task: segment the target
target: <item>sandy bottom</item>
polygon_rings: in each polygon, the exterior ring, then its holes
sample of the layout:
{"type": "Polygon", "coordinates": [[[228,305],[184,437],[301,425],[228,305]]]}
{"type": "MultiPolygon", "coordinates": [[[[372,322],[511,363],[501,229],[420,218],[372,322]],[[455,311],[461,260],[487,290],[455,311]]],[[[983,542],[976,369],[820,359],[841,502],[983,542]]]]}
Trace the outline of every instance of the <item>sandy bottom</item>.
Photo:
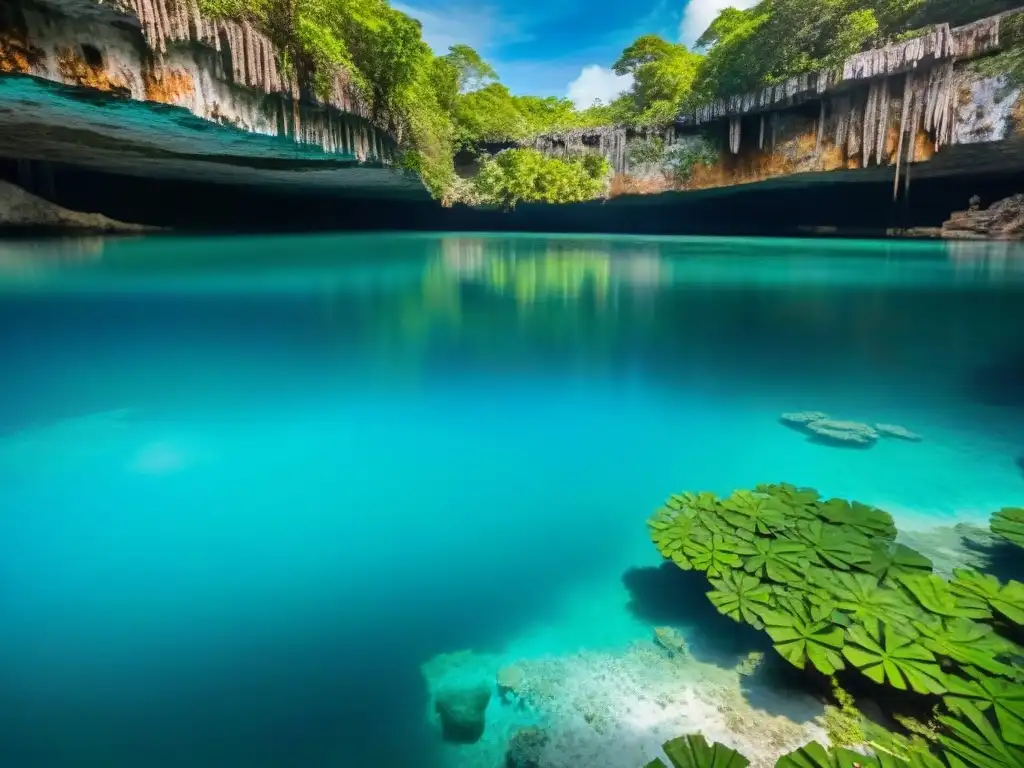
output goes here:
{"type": "MultiPolygon", "coordinates": [[[[505,764],[507,747],[517,734],[534,745],[535,768],[577,768],[583,766],[615,768],[640,767],[661,754],[661,744],[677,736],[696,733],[736,749],[750,758],[752,767],[773,766],[779,756],[812,740],[825,741],[825,734],[817,719],[825,712],[822,703],[801,693],[776,691],[737,671],[698,661],[686,654],[671,653],[653,639],[638,639],[622,652],[582,651],[571,655],[515,659],[466,651],[439,656],[424,665],[423,674],[432,693],[454,687],[488,684],[495,686],[486,714],[487,724],[483,739],[472,745],[445,745],[443,763],[452,768],[494,768],[505,764]],[[500,695],[495,684],[498,675],[515,683],[515,691],[500,695]]],[[[427,716],[436,723],[432,707],[427,716]]]]}

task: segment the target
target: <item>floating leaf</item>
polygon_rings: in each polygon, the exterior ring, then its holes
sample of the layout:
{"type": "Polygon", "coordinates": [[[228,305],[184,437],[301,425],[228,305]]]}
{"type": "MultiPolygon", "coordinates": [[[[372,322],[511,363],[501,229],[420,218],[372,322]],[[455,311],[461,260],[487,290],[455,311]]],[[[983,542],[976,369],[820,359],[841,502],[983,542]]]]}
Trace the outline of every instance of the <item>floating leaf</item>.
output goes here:
{"type": "Polygon", "coordinates": [[[770,608],[771,594],[769,588],[756,577],[734,571],[725,573],[721,579],[711,579],[710,583],[716,588],[706,595],[719,612],[737,621],[743,621],[757,628],[763,626],[755,611],[770,608]]]}
{"type": "Polygon", "coordinates": [[[664,508],[656,513],[648,522],[652,540],[661,555],[666,558],[672,560],[684,570],[691,570],[693,566],[684,552],[684,547],[693,534],[694,518],[674,510],[664,508]]]}
{"type": "Polygon", "coordinates": [[[1024,624],[1024,584],[1017,581],[1010,581],[1005,587],[992,575],[980,573],[972,569],[958,568],[953,571],[954,578],[950,585],[950,589],[954,594],[968,598],[976,598],[987,602],[994,611],[1016,624],[1024,624]]]}
{"type": "Polygon", "coordinates": [[[863,568],[881,581],[894,580],[901,574],[906,573],[911,574],[932,572],[933,566],[932,561],[911,548],[899,543],[890,543],[886,545],[873,548],[871,561],[863,568]]]}
{"type": "Polygon", "coordinates": [[[863,566],[869,563],[872,555],[868,540],[859,534],[850,534],[816,520],[799,523],[796,529],[797,536],[808,544],[817,556],[828,565],[838,569],[847,570],[855,566],[863,566]]]}
{"type": "Polygon", "coordinates": [[[943,680],[943,674],[932,652],[922,645],[914,635],[904,633],[876,619],[870,619],[863,624],[853,627],[848,631],[843,653],[847,660],[870,679],[878,683],[886,683],[900,690],[913,690],[919,693],[942,694],[946,689],[943,680]]]}
{"type": "Polygon", "coordinates": [[[814,620],[805,610],[798,614],[779,611],[761,611],[759,615],[776,649],[785,659],[802,670],[808,662],[824,674],[831,675],[846,666],[840,653],[844,642],[844,630],[828,619],[814,620]]]}
{"type": "Polygon", "coordinates": [[[741,490],[735,492],[722,503],[722,517],[737,527],[753,533],[771,534],[789,527],[795,522],[786,514],[787,509],[772,497],[766,494],[756,494],[749,491],[741,490]]]}
{"type": "Polygon", "coordinates": [[[757,491],[768,495],[780,502],[788,509],[789,516],[794,520],[803,519],[809,520],[817,518],[817,504],[821,498],[819,493],[814,489],[808,488],[800,488],[788,483],[764,484],[756,486],[757,491]]]}
{"type": "Polygon", "coordinates": [[[1019,546],[1024,547],[1024,508],[1004,508],[993,514],[990,523],[992,532],[1019,546]]]}
{"type": "Polygon", "coordinates": [[[979,675],[973,681],[953,676],[947,678],[948,694],[942,699],[953,712],[958,712],[966,705],[973,706],[980,710],[993,710],[1003,739],[1010,744],[1024,746],[1024,685],[1016,681],[979,675]]]}
{"type": "Polygon", "coordinates": [[[836,608],[850,616],[857,623],[862,623],[869,619],[893,622],[904,622],[920,613],[920,609],[909,601],[902,591],[881,584],[873,575],[862,573],[831,571],[827,578],[823,578],[816,582],[834,599],[836,608]]]}
{"type": "Polygon", "coordinates": [[[985,601],[973,596],[959,595],[952,591],[948,582],[934,574],[904,574],[899,575],[898,580],[924,609],[939,616],[986,619],[991,617],[991,612],[985,601]]]}
{"type": "Polygon", "coordinates": [[[1014,646],[995,633],[992,627],[964,618],[944,618],[934,617],[929,621],[914,621],[913,626],[920,634],[920,643],[936,654],[946,657],[962,665],[972,665],[993,674],[1014,677],[1017,671],[1012,667],[999,661],[998,657],[1014,646]]]}
{"type": "Polygon", "coordinates": [[[850,528],[870,538],[894,539],[896,535],[896,529],[892,516],[888,513],[879,509],[856,502],[850,502],[840,499],[832,499],[818,506],[818,516],[823,520],[832,524],[850,528]]]}
{"type": "Polygon", "coordinates": [[[804,580],[809,561],[814,556],[805,542],[795,540],[764,538],[756,538],[751,543],[755,552],[744,560],[744,569],[750,573],[781,583],[792,583],[804,580]]]}
{"type": "MultiPolygon", "coordinates": [[[[709,744],[702,735],[688,735],[665,742],[662,747],[673,768],[745,768],[750,764],[747,759],[735,751],[717,742],[709,744]]],[[[657,759],[648,764],[647,768],[666,768],[663,760],[657,759]]]]}
{"type": "Polygon", "coordinates": [[[748,554],[753,550],[747,542],[734,538],[728,538],[721,534],[715,534],[711,536],[699,537],[692,537],[684,547],[684,553],[695,568],[706,572],[709,577],[717,577],[728,571],[741,565],[742,561],[741,554],[748,554]]]}
{"type": "Polygon", "coordinates": [[[843,747],[837,747],[827,750],[817,742],[812,742],[799,749],[782,756],[775,764],[775,768],[849,768],[854,765],[863,768],[905,768],[907,763],[896,757],[885,753],[875,756],[868,756],[843,747]]]}
{"type": "Polygon", "coordinates": [[[966,766],[970,768],[1008,768],[1012,766],[1024,766],[1024,750],[1009,744],[1004,741],[983,712],[969,703],[960,703],[957,709],[958,718],[942,715],[938,717],[939,722],[947,727],[948,733],[940,734],[939,740],[944,749],[950,766],[966,766]]]}

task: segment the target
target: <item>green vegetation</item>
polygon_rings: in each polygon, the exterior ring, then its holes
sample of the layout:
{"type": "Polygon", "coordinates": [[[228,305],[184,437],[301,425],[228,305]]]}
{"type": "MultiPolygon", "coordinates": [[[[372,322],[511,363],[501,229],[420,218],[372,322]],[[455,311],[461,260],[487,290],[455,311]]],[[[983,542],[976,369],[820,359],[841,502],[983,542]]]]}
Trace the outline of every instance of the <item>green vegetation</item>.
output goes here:
{"type": "Polygon", "coordinates": [[[583,201],[595,198],[601,193],[610,172],[610,165],[603,156],[589,155],[564,160],[547,156],[534,149],[511,149],[484,160],[472,184],[475,202],[500,206],[509,210],[520,202],[545,202],[550,203],[583,201]]]}
{"type": "MultiPolygon", "coordinates": [[[[1014,642],[1024,624],[1024,585],[965,568],[956,569],[950,582],[933,573],[926,557],[895,542],[896,528],[889,513],[863,504],[821,499],[816,491],[783,484],[758,486],[754,491],[738,491],[723,500],[709,493],[673,495],[649,521],[652,539],[661,554],[685,570],[703,570],[712,588],[706,596],[721,614],[765,632],[782,658],[807,674],[829,676],[838,706],[828,710],[825,721],[836,746],[831,752],[814,743],[779,759],[780,768],[862,765],[942,768],[1024,766],[1024,669],[1018,664],[1024,650],[1014,642]],[[883,732],[860,717],[839,679],[857,674],[890,691],[884,700],[895,705],[939,707],[933,728],[903,717],[910,737],[883,732]],[[870,758],[843,748],[866,744],[878,754],[870,758]]],[[[991,527],[1011,544],[1023,547],[1021,509],[1003,509],[992,516],[991,527]]],[[[673,765],[718,766],[713,760],[677,763],[673,765]]]]}
{"type": "MultiPolygon", "coordinates": [[[[736,94],[814,69],[838,66],[847,56],[864,48],[924,32],[937,22],[959,23],[1008,9],[1015,0],[767,0],[745,10],[723,9],[698,41],[699,53],[654,35],[643,35],[626,47],[612,67],[617,74],[632,76],[632,87],[611,102],[578,109],[567,99],[512,95],[478,53],[466,45],[454,45],[446,55],[435,56],[422,38],[419,24],[382,0],[199,0],[205,13],[249,21],[266,33],[282,52],[282,67],[323,97],[329,95],[337,75],[344,73],[363,98],[373,120],[397,137],[403,151],[402,166],[419,173],[432,193],[445,201],[492,202],[510,207],[519,201],[571,202],[600,194],[605,187],[596,168],[569,163],[545,165],[529,154],[485,160],[484,168],[491,178],[471,186],[454,175],[454,153],[493,143],[524,142],[539,134],[610,125],[649,129],[667,126],[681,111],[715,98],[736,94]]],[[[678,183],[688,182],[696,165],[717,160],[717,146],[705,140],[667,149],[661,139],[651,139],[644,151],[678,183]]],[[[1008,72],[1024,71],[1018,51],[1002,62],[1008,72]]]]}

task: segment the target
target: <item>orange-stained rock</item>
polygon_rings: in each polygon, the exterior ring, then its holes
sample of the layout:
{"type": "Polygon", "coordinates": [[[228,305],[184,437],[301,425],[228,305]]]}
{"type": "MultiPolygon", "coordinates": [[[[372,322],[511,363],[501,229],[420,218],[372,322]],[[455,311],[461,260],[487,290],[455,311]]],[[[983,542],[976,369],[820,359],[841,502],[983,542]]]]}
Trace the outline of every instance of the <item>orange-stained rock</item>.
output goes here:
{"type": "Polygon", "coordinates": [[[66,83],[94,88],[102,91],[120,93],[130,97],[131,93],[130,87],[123,75],[112,76],[101,66],[89,65],[77,51],[66,47],[58,48],[56,55],[59,72],[66,83]]]}
{"type": "Polygon", "coordinates": [[[162,69],[143,73],[143,82],[146,100],[170,104],[179,104],[194,93],[195,88],[192,78],[186,71],[177,69],[162,69]]]}

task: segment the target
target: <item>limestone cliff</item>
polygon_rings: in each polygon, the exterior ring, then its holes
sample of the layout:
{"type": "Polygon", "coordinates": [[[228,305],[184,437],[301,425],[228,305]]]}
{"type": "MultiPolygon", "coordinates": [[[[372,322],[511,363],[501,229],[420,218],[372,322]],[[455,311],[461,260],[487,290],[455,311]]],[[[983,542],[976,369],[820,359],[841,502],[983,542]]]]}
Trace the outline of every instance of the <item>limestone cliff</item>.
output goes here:
{"type": "MultiPolygon", "coordinates": [[[[885,167],[892,176],[893,197],[907,194],[911,164],[926,163],[946,147],[989,144],[1006,171],[1024,171],[1024,151],[1008,151],[1004,145],[1024,132],[1024,100],[1021,86],[1006,74],[983,73],[976,63],[1012,45],[1024,45],[1024,11],[1016,10],[954,28],[941,24],[917,37],[853,55],[837,69],[806,73],[777,85],[711,102],[679,116],[674,126],[656,134],[617,126],[538,137],[533,146],[551,154],[601,153],[614,167],[613,194],[719,187],[800,173],[885,167]],[[648,150],[652,140],[659,143],[662,161],[654,163],[648,150]]],[[[957,173],[957,163],[948,161],[929,170],[933,173],[957,173]]],[[[978,155],[958,150],[960,157],[974,161],[978,155]]]]}
{"type": "Polygon", "coordinates": [[[84,86],[133,98],[184,107],[197,116],[259,134],[284,137],[331,152],[353,155],[358,161],[389,165],[395,154],[395,139],[374,122],[345,75],[336,76],[327,102],[315,100],[306,84],[284,74],[280,53],[267,38],[247,23],[205,18],[195,0],[9,0],[0,6],[0,71],[28,74],[65,84],[84,86]]]}

